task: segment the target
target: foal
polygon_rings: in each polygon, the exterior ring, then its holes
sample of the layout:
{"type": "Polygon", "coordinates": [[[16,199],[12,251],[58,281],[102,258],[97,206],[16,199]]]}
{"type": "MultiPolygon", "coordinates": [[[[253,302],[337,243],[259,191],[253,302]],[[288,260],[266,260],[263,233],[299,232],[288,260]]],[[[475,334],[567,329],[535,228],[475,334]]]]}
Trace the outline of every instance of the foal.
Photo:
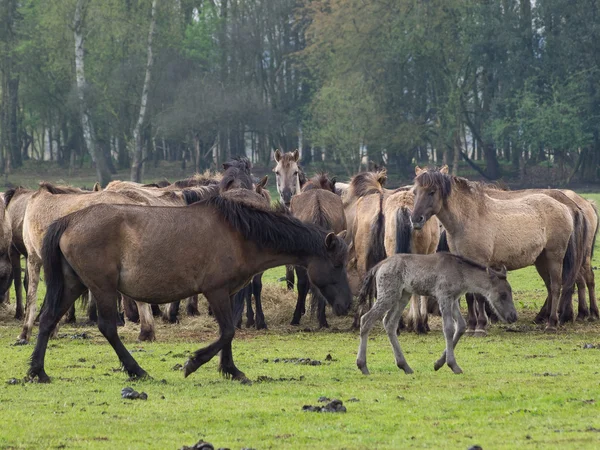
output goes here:
{"type": "Polygon", "coordinates": [[[467,292],[474,292],[484,295],[502,320],[512,323],[517,320],[517,313],[512,300],[512,291],[504,272],[497,272],[460,256],[448,253],[436,253],[427,255],[407,254],[396,254],[379,263],[367,274],[358,301],[363,302],[368,298],[377,297],[377,301],[371,310],[361,317],[360,344],[357,357],[357,365],[364,375],[369,375],[366,362],[366,355],[368,335],[376,322],[383,317],[383,323],[393,349],[397,366],[407,374],[414,373],[406,361],[399,344],[396,332],[398,321],[412,294],[435,297],[441,310],[446,348],[441,357],[434,365],[436,371],[446,363],[456,375],[462,372],[455,359],[454,350],[466,327],[465,321],[460,313],[458,299],[467,292]]]}

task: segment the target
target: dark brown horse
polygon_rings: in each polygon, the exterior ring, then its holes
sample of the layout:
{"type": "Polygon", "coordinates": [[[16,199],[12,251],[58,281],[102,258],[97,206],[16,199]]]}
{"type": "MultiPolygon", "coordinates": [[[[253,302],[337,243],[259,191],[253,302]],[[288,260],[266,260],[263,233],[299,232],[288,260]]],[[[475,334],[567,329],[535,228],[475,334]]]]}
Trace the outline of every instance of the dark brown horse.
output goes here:
{"type": "Polygon", "coordinates": [[[40,330],[28,373],[29,377],[44,382],[50,381],[44,369],[44,360],[49,337],[61,317],[87,286],[97,301],[98,311],[98,327],[114,349],[128,374],[133,377],[143,377],[147,375],[124,346],[117,333],[116,320],[117,313],[116,294],[120,292],[139,301],[161,304],[200,293],[205,294],[220,328],[220,336],[215,342],[195,352],[185,366],[184,373],[187,377],[221,351],[220,371],[235,379],[244,380],[245,376],[234,364],[231,344],[235,333],[230,298],[257,273],[283,264],[306,265],[311,280],[334,306],[335,313],[345,314],[350,306],[351,296],[344,265],[347,257],[347,247],[343,239],[317,226],[305,223],[285,215],[262,210],[219,196],[185,207],[143,207],[112,205],[95,205],[59,219],[49,227],[43,241],[43,261],[48,287],[40,320],[40,330]]]}
{"type": "MultiPolygon", "coordinates": [[[[292,215],[304,222],[318,225],[325,229],[332,231],[345,237],[347,227],[343,204],[340,196],[335,193],[335,179],[329,180],[327,173],[320,173],[307,182],[299,195],[292,197],[291,206],[292,215]]],[[[296,273],[298,277],[298,298],[291,325],[299,325],[301,316],[305,310],[306,297],[310,288],[313,296],[313,304],[317,304],[318,318],[320,327],[328,327],[325,312],[326,302],[317,288],[310,284],[306,271],[303,267],[296,267],[296,273]]]]}

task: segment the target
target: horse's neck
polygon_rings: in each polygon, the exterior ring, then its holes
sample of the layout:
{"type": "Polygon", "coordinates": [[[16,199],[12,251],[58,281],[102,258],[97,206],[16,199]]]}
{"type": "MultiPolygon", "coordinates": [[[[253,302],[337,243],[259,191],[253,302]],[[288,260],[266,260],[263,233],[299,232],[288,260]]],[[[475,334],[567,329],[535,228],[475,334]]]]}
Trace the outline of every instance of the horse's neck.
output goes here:
{"type": "Polygon", "coordinates": [[[481,202],[486,200],[480,198],[476,193],[475,195],[465,192],[454,187],[451,193],[440,210],[436,215],[450,236],[462,232],[472,226],[476,226],[480,218],[481,202]]]}
{"type": "Polygon", "coordinates": [[[264,249],[258,250],[251,252],[252,256],[246,261],[252,260],[254,265],[256,265],[257,273],[276,267],[287,265],[295,265],[306,266],[310,257],[308,256],[299,256],[295,253],[282,253],[282,252],[270,249],[264,249]]]}

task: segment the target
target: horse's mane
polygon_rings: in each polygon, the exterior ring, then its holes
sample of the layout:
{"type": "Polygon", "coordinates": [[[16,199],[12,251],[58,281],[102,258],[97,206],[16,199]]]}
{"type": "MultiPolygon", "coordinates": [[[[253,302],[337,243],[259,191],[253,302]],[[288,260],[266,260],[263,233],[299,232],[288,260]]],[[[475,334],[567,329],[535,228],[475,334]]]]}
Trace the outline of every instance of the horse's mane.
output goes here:
{"type": "Polygon", "coordinates": [[[211,172],[207,170],[203,173],[196,173],[190,177],[185,179],[176,181],[168,186],[166,187],[174,187],[179,189],[183,189],[192,187],[213,185],[214,184],[218,184],[221,178],[221,174],[217,173],[211,172]]]}
{"type": "Polygon", "coordinates": [[[219,196],[214,196],[196,203],[199,206],[204,205],[216,209],[230,226],[242,235],[244,239],[254,242],[260,248],[266,248],[281,252],[302,255],[313,255],[326,256],[325,238],[327,231],[316,225],[305,223],[287,214],[263,210],[255,207],[219,196]]]}
{"type": "Polygon", "coordinates": [[[334,177],[330,179],[328,172],[319,172],[305,183],[302,188],[302,192],[309,190],[317,189],[321,189],[330,191],[334,193],[336,192],[335,184],[337,179],[334,177]]]}
{"type": "Polygon", "coordinates": [[[497,188],[485,183],[471,181],[465,178],[450,175],[446,173],[442,173],[438,167],[430,167],[415,177],[415,184],[427,189],[428,188],[437,188],[440,192],[443,200],[447,199],[451,192],[453,186],[460,190],[467,191],[474,193],[483,194],[485,189],[492,189],[497,188]]]}
{"type": "Polygon", "coordinates": [[[181,193],[186,204],[186,206],[206,199],[211,196],[218,194],[218,189],[217,185],[210,185],[208,186],[200,186],[190,189],[185,189],[181,191],[181,193]]]}
{"type": "Polygon", "coordinates": [[[39,190],[45,190],[52,194],[76,194],[89,193],[94,191],[88,191],[78,188],[70,186],[55,186],[54,184],[47,182],[39,182],[39,190]]]}
{"type": "Polygon", "coordinates": [[[7,208],[10,202],[15,196],[19,196],[20,194],[25,193],[32,192],[32,191],[28,189],[21,186],[17,186],[19,187],[7,189],[4,194],[4,204],[7,208]]]}
{"type": "Polygon", "coordinates": [[[478,263],[465,257],[456,254],[443,252],[438,252],[445,255],[446,255],[455,259],[462,263],[470,266],[487,272],[491,272],[499,278],[502,279],[506,279],[506,274],[503,273],[485,266],[478,263]]]}
{"type": "Polygon", "coordinates": [[[374,172],[362,172],[356,175],[351,179],[349,189],[350,198],[356,197],[357,198],[363,197],[370,194],[377,193],[383,193],[383,187],[387,179],[387,174],[385,169],[374,172]]]}

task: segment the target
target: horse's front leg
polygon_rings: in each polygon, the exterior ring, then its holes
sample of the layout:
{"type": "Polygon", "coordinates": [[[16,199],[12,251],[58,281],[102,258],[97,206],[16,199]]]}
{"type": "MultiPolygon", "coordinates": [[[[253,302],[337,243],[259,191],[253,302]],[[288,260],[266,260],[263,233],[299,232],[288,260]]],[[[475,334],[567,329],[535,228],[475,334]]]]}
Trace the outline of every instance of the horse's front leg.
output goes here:
{"type": "MultiPolygon", "coordinates": [[[[465,295],[467,307],[468,314],[467,312],[467,327],[466,334],[474,334],[477,327],[477,318],[475,306],[475,297],[473,293],[468,293],[465,295]]],[[[441,311],[441,304],[437,303],[440,305],[440,313],[441,311]]]]}
{"type": "Polygon", "coordinates": [[[21,256],[14,246],[11,246],[10,255],[13,272],[13,279],[15,291],[16,301],[15,319],[22,320],[24,315],[23,303],[21,271],[21,256]]]}
{"type": "MultiPolygon", "coordinates": [[[[369,333],[374,326],[376,322],[382,319],[386,312],[390,310],[392,306],[393,299],[384,292],[379,292],[377,300],[374,306],[365,314],[360,318],[360,343],[356,362],[357,366],[365,376],[370,374],[367,366],[367,343],[369,333]]],[[[397,322],[393,325],[397,327],[397,322]]]]}
{"type": "Polygon", "coordinates": [[[257,275],[253,278],[252,285],[252,292],[254,296],[256,308],[256,329],[267,329],[267,326],[262,307],[262,273],[257,275]]]}
{"type": "Polygon", "coordinates": [[[578,313],[576,319],[578,321],[583,321],[590,316],[590,312],[586,300],[586,286],[584,272],[583,267],[578,277],[577,282],[578,306],[578,313]]]}
{"type": "Polygon", "coordinates": [[[488,319],[486,311],[486,301],[485,297],[479,294],[475,294],[476,305],[477,321],[476,327],[474,335],[478,337],[483,337],[487,336],[488,319]]]}
{"type": "Polygon", "coordinates": [[[245,375],[235,367],[231,353],[231,343],[235,334],[235,328],[233,319],[229,293],[226,289],[216,290],[205,294],[207,299],[220,328],[220,336],[216,341],[204,348],[197,350],[191,358],[184,364],[184,375],[187,377],[201,366],[212,359],[219,351],[225,350],[223,355],[222,353],[220,371],[226,376],[230,376],[234,379],[239,380],[246,380],[245,375]]]}
{"type": "Polygon", "coordinates": [[[298,278],[298,298],[291,325],[299,325],[301,317],[305,311],[305,307],[306,297],[308,293],[309,287],[309,280],[306,269],[299,266],[296,271],[298,278]]]}
{"type": "Polygon", "coordinates": [[[462,371],[456,362],[454,355],[454,350],[458,342],[466,330],[466,323],[460,312],[459,301],[457,298],[454,302],[452,310],[452,319],[454,323],[455,331],[452,340],[452,360],[447,358],[447,350],[445,350],[439,360],[435,363],[434,368],[437,372],[448,360],[449,367],[456,373],[461,373],[462,371]]]}
{"type": "Polygon", "coordinates": [[[140,332],[138,338],[139,341],[155,341],[154,319],[151,307],[148,303],[140,302],[135,301],[139,312],[140,322],[140,332]]]}
{"type": "Polygon", "coordinates": [[[28,283],[26,295],[26,313],[22,331],[18,338],[16,345],[22,345],[27,344],[30,338],[35,318],[37,298],[37,290],[41,267],[41,260],[33,255],[31,254],[28,259],[27,267],[28,277],[28,283]]]}

